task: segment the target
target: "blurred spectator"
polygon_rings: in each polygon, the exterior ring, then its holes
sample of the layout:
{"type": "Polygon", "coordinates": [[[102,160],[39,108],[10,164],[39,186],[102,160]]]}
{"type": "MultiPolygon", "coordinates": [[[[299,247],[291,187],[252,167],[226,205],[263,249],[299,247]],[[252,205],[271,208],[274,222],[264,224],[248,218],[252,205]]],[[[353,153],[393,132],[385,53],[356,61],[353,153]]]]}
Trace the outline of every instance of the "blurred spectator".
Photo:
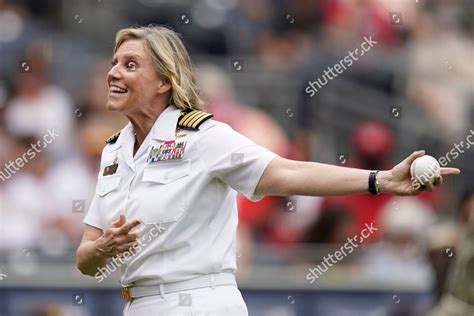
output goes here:
{"type": "Polygon", "coordinates": [[[474,189],[467,189],[461,197],[458,208],[458,217],[457,221],[447,220],[435,226],[429,230],[429,238],[430,260],[436,273],[436,286],[435,290],[437,295],[437,300],[439,300],[446,287],[446,282],[448,269],[452,268],[452,264],[458,249],[457,246],[468,227],[469,223],[474,217],[474,189]]]}
{"type": "MultiPolygon", "coordinates": [[[[3,114],[6,101],[7,97],[7,89],[6,84],[4,81],[0,80],[0,122],[4,122],[3,114]]],[[[3,124],[0,124],[0,131],[3,130],[3,124]]]]}
{"type": "Polygon", "coordinates": [[[33,135],[37,138],[40,139],[50,131],[55,131],[59,136],[46,150],[50,159],[57,160],[73,154],[74,145],[71,141],[74,130],[73,111],[72,101],[67,93],[59,87],[49,83],[47,78],[48,66],[47,56],[44,53],[44,47],[40,44],[30,46],[22,63],[22,70],[16,73],[14,80],[14,94],[7,106],[5,113],[5,122],[7,130],[13,135],[17,137],[21,137],[33,135]]]}
{"type": "Polygon", "coordinates": [[[7,220],[9,214],[8,210],[12,207],[9,204],[5,190],[5,184],[8,179],[7,171],[4,169],[9,160],[17,157],[14,157],[15,153],[13,152],[15,144],[14,140],[9,137],[3,133],[0,128],[0,142],[2,150],[0,152],[0,176],[1,174],[0,183],[0,248],[0,252],[7,249],[7,233],[6,231],[8,223],[7,220]]]}
{"type": "Polygon", "coordinates": [[[83,223],[77,219],[82,218],[89,206],[95,193],[95,188],[97,181],[98,169],[100,165],[100,159],[105,140],[116,131],[113,126],[107,125],[107,121],[104,121],[99,117],[90,116],[81,126],[77,137],[79,146],[77,149],[78,153],[73,157],[65,159],[51,167],[46,177],[44,186],[55,189],[50,192],[50,197],[52,200],[53,208],[52,213],[47,216],[43,216],[45,229],[54,230],[60,230],[72,244],[78,243],[83,227],[83,223]]]}
{"type": "Polygon", "coordinates": [[[321,214],[318,220],[311,226],[302,242],[317,243],[325,244],[330,243],[338,244],[347,242],[347,238],[354,235],[355,233],[351,215],[346,208],[339,207],[330,207],[321,210],[321,214]]]}
{"type": "Polygon", "coordinates": [[[473,55],[474,43],[472,35],[468,38],[461,28],[461,8],[457,2],[449,1],[432,1],[432,12],[420,12],[416,25],[412,31],[412,38],[408,46],[407,54],[408,58],[407,76],[408,80],[407,87],[407,95],[417,106],[421,108],[432,123],[432,127],[440,128],[444,132],[438,135],[447,143],[463,138],[468,132],[471,101],[473,91],[472,84],[474,80],[474,64],[473,55]]]}
{"type": "Polygon", "coordinates": [[[447,272],[454,259],[456,245],[459,242],[460,236],[459,224],[451,220],[444,220],[437,223],[427,231],[428,241],[428,256],[434,272],[435,274],[435,284],[434,289],[436,301],[439,300],[445,287],[445,283],[447,275],[447,272]]]}
{"type": "Polygon", "coordinates": [[[448,279],[448,285],[440,303],[429,316],[461,316],[474,315],[474,220],[471,218],[466,232],[458,248],[454,265],[451,270],[448,279]]]}
{"type": "Polygon", "coordinates": [[[469,222],[473,219],[474,219],[474,189],[468,189],[462,194],[459,205],[459,215],[460,221],[462,226],[467,226],[469,222]]]}
{"type": "Polygon", "coordinates": [[[362,1],[334,0],[336,1],[324,1],[325,5],[322,8],[323,19],[329,30],[328,34],[334,43],[353,43],[361,38],[365,35],[373,35],[383,45],[393,45],[398,43],[400,35],[397,30],[391,25],[389,11],[402,11],[389,9],[385,6],[389,4],[391,8],[397,7],[407,13],[403,15],[408,23],[410,22],[410,12],[414,5],[411,1],[403,1],[406,3],[396,5],[392,2],[386,1],[376,1],[372,0],[362,1]]]}
{"type": "Polygon", "coordinates": [[[306,63],[308,59],[312,57],[312,45],[309,36],[304,32],[297,30],[292,30],[278,33],[268,32],[264,32],[259,35],[256,47],[256,57],[263,63],[262,66],[267,67],[272,70],[276,70],[285,73],[289,72],[295,67],[306,63]]]}
{"type": "MultiPolygon", "coordinates": [[[[83,228],[81,220],[94,194],[100,158],[105,139],[115,132],[115,128],[107,125],[99,118],[90,117],[81,127],[78,137],[79,146],[77,150],[78,154],[70,158],[53,163],[41,152],[37,154],[5,182],[4,195],[2,199],[2,221],[9,223],[2,228],[2,238],[12,241],[2,246],[10,250],[21,248],[31,249],[40,247],[44,251],[51,255],[58,255],[67,250],[69,246],[78,242],[83,228]]],[[[12,160],[23,155],[37,140],[33,138],[25,138],[15,146],[7,160],[12,160]]]]}
{"type": "MultiPolygon", "coordinates": [[[[26,248],[30,249],[38,247],[38,243],[41,236],[42,222],[50,212],[52,208],[52,202],[50,198],[50,188],[46,186],[44,181],[48,168],[51,166],[45,156],[40,153],[26,163],[23,168],[11,175],[4,184],[5,204],[5,209],[2,205],[2,221],[9,224],[3,226],[3,234],[2,239],[10,241],[2,245],[8,250],[22,249],[26,248]]],[[[34,144],[38,141],[33,137],[28,137],[14,143],[7,160],[14,161],[17,157],[21,157],[30,147],[30,144],[34,144]]]]}
{"type": "Polygon", "coordinates": [[[272,244],[273,248],[279,251],[281,247],[296,247],[298,242],[309,242],[307,232],[311,231],[311,227],[318,222],[319,218],[323,212],[321,209],[323,198],[310,196],[292,196],[286,198],[283,204],[278,207],[277,211],[271,217],[267,219],[267,224],[263,232],[262,241],[272,244]]]}
{"type": "Polygon", "coordinates": [[[20,14],[21,10],[17,4],[7,3],[10,1],[4,0],[0,0],[0,45],[3,43],[8,43],[13,41],[17,39],[22,32],[24,27],[24,22],[20,14]]]}
{"type": "Polygon", "coordinates": [[[432,287],[434,280],[432,271],[426,257],[426,233],[428,228],[432,226],[435,220],[432,209],[425,203],[411,197],[396,198],[392,203],[383,208],[380,220],[375,222],[375,227],[381,227],[384,233],[382,242],[369,249],[363,263],[363,267],[365,275],[376,282],[387,282],[401,286],[412,285],[426,290],[432,287]]]}
{"type": "Polygon", "coordinates": [[[248,0],[241,0],[238,4],[237,9],[230,17],[228,28],[230,32],[229,35],[234,34],[238,34],[238,40],[233,36],[228,39],[229,44],[232,48],[232,52],[239,54],[242,54],[254,51],[258,43],[257,38],[260,33],[268,29],[271,22],[274,17],[277,16],[277,6],[275,1],[265,0],[258,1],[248,0]]]}
{"type": "Polygon", "coordinates": [[[18,55],[19,47],[19,41],[21,37],[26,31],[27,25],[30,19],[25,19],[24,15],[25,11],[21,4],[6,0],[0,0],[0,51],[2,54],[2,64],[0,64],[0,79],[8,79],[2,76],[8,72],[13,66],[14,61],[12,57],[18,55]]]}
{"type": "Polygon", "coordinates": [[[394,151],[395,141],[393,132],[385,123],[374,121],[364,121],[355,127],[351,136],[352,145],[355,150],[355,156],[349,162],[349,166],[352,166],[361,168],[382,169],[389,169],[391,163],[390,158],[394,151]]]}

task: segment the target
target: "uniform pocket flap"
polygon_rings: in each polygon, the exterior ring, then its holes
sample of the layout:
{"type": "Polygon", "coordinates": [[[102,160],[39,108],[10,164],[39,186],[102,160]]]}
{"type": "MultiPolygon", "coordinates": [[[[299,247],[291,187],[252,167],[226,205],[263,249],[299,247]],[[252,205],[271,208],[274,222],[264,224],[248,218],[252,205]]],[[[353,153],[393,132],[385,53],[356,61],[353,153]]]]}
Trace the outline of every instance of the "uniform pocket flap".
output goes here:
{"type": "Polygon", "coordinates": [[[113,191],[118,188],[121,180],[121,176],[119,175],[115,175],[113,176],[105,176],[99,179],[96,190],[96,194],[102,197],[113,191]]]}

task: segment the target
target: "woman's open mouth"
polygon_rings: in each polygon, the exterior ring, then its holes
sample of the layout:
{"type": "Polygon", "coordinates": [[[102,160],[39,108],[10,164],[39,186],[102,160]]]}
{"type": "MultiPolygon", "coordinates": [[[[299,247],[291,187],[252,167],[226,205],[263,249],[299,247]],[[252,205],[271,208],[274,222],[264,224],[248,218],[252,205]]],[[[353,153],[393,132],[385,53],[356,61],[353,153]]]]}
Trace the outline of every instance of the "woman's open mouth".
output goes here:
{"type": "Polygon", "coordinates": [[[123,94],[128,92],[128,90],[124,88],[123,88],[115,85],[111,85],[109,88],[109,93],[112,94],[123,94]]]}

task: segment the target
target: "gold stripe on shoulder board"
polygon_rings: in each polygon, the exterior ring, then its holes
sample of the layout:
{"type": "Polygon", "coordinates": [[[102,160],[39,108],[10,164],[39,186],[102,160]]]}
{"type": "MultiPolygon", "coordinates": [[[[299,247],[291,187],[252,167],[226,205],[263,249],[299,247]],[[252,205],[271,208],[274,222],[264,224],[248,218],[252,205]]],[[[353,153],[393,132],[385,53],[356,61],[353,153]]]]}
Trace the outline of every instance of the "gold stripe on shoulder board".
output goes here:
{"type": "Polygon", "coordinates": [[[117,132],[111,136],[106,140],[106,144],[114,144],[117,140],[120,135],[121,131],[119,131],[117,132]]]}
{"type": "Polygon", "coordinates": [[[199,126],[205,121],[213,117],[213,114],[198,110],[193,110],[182,115],[178,122],[178,126],[183,127],[194,129],[198,129],[199,126]]]}

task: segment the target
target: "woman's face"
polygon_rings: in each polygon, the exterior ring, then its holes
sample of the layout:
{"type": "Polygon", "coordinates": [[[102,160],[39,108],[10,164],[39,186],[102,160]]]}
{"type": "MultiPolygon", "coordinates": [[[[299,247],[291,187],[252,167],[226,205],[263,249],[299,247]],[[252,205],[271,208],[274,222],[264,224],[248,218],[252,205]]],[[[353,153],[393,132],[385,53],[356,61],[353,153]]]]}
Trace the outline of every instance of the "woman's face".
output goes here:
{"type": "Polygon", "coordinates": [[[157,101],[159,95],[163,92],[162,86],[166,85],[156,72],[151,59],[144,46],[143,41],[139,40],[125,40],[117,50],[113,58],[112,67],[108,73],[107,79],[109,88],[108,99],[106,106],[107,110],[120,112],[124,114],[133,114],[144,110],[148,107],[152,107],[157,101]]]}

